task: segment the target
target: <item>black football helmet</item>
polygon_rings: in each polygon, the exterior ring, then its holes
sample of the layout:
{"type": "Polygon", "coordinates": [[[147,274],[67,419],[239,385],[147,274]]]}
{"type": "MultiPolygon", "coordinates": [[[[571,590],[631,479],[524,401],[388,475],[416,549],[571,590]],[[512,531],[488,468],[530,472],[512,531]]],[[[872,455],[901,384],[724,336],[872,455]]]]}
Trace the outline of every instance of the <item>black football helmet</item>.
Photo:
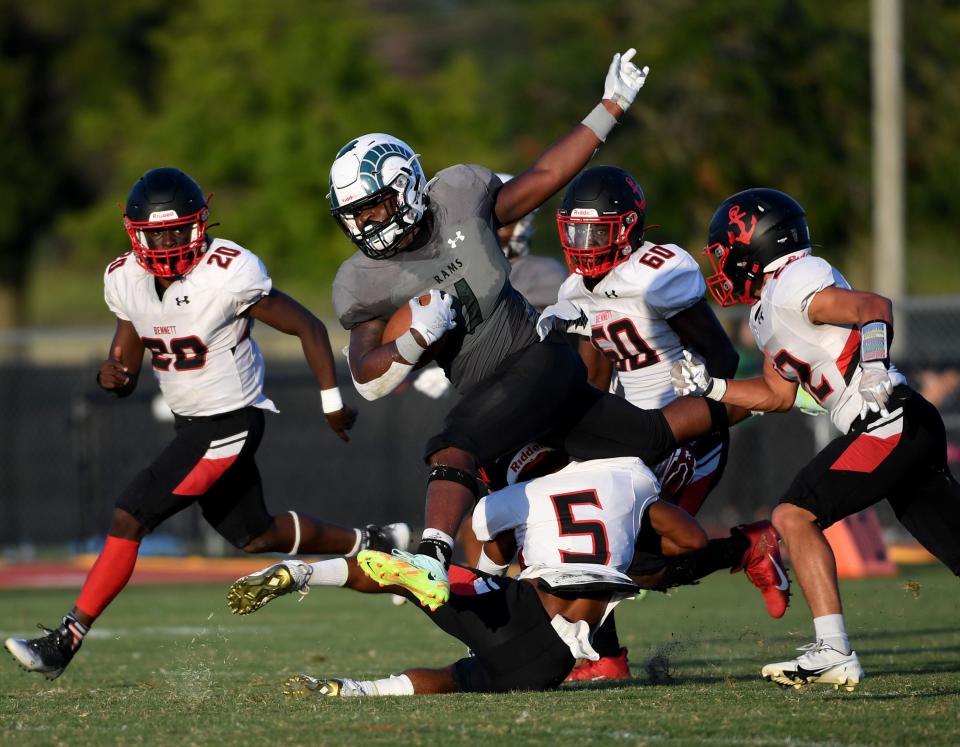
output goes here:
{"type": "Polygon", "coordinates": [[[206,227],[209,216],[207,200],[198,184],[189,176],[177,168],[162,167],[148,171],[135,183],[128,196],[124,213],[124,223],[138,264],[155,276],[165,278],[182,277],[199,262],[206,248],[206,227]]]}
{"type": "Polygon", "coordinates": [[[636,181],[627,171],[611,166],[597,166],[584,171],[572,181],[567,190],[557,214],[557,222],[560,239],[570,271],[588,277],[600,277],[625,260],[643,244],[644,238],[646,200],[642,190],[636,181]]]}
{"type": "Polygon", "coordinates": [[[771,270],[770,266],[778,259],[810,248],[810,234],[804,211],[800,204],[787,194],[770,188],[753,188],[738,193],[726,199],[715,212],[709,226],[708,244],[704,250],[715,272],[705,280],[716,301],[722,306],[731,306],[740,303],[751,304],[756,302],[754,295],[756,279],[771,270]]]}

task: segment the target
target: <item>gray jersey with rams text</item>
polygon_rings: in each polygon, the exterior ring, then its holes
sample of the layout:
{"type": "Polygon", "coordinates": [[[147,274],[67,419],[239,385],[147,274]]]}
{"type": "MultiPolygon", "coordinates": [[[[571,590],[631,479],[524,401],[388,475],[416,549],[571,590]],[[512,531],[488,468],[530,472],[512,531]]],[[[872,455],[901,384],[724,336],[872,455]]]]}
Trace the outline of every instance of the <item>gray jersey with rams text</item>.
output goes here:
{"type": "Polygon", "coordinates": [[[403,251],[387,259],[375,260],[358,251],[341,265],[333,284],[333,304],[341,325],[347,330],[372,319],[387,321],[400,306],[435,287],[456,297],[457,327],[449,333],[437,361],[460,392],[489,375],[505,357],[535,341],[535,312],[509,282],[510,266],[498,244],[493,201],[501,181],[491,170],[475,165],[458,165],[440,171],[426,186],[427,208],[422,224],[431,236],[415,250],[403,251]]]}

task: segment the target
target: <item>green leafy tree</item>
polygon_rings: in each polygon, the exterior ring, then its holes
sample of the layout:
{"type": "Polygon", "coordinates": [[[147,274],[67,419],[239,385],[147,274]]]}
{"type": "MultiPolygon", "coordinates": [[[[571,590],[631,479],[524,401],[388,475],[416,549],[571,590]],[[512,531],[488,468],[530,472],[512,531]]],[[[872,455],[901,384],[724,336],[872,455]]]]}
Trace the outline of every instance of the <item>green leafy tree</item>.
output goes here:
{"type": "MultiPolygon", "coordinates": [[[[650,237],[698,250],[714,207],[733,191],[756,185],[776,186],[797,196],[809,213],[816,240],[855,282],[869,282],[871,224],[870,5],[809,0],[699,2],[694,0],[470,2],[271,2],[129,0],[121,4],[59,0],[34,3],[0,0],[0,75],[5,91],[0,165],[4,168],[0,255],[4,288],[21,295],[27,281],[59,292],[30,295],[45,300],[40,319],[108,318],[99,299],[100,274],[105,263],[128,248],[116,207],[140,173],[159,165],[179,165],[213,193],[214,234],[235,239],[264,257],[276,282],[321,312],[329,311],[329,286],[337,266],[354,249],[327,215],[327,172],[335,152],[347,139],[366,132],[391,131],[420,151],[428,175],[452,163],[472,162],[516,173],[583,116],[598,98],[611,53],[634,45],[653,73],[626,121],[600,151],[596,162],[618,164],[635,173],[648,194],[649,222],[663,226],[650,237]]],[[[955,84],[960,11],[955,2],[910,3],[904,18],[911,288],[951,292],[960,261],[944,248],[958,221],[953,186],[959,168],[960,90],[955,84]]],[[[552,215],[559,195],[540,211],[536,251],[558,255],[552,215]]]]}

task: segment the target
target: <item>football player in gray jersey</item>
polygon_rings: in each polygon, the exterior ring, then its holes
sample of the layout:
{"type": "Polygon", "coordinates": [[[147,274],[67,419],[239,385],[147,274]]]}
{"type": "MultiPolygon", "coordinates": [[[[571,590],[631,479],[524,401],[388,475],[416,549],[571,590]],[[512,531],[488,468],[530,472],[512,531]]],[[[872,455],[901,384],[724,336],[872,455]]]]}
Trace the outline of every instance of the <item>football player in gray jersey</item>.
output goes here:
{"type": "Polygon", "coordinates": [[[632,64],[633,50],[614,56],[606,76],[603,98],[584,120],[542,153],[528,169],[504,185],[494,172],[478,165],[456,165],[441,171],[428,184],[414,150],[390,134],[374,133],[351,140],[338,152],[330,172],[331,213],[359,251],[342,264],[334,282],[333,303],[341,324],[350,331],[349,364],[357,390],[368,400],[381,398],[396,388],[425,356],[427,347],[462,396],[447,416],[442,431],[428,440],[424,455],[431,469],[428,479],[425,530],[417,553],[383,557],[379,583],[404,585],[425,605],[434,609],[445,603],[450,593],[447,572],[457,527],[479,494],[478,467],[535,439],[583,459],[634,455],[653,465],[683,441],[712,430],[715,422],[726,424],[726,410],[691,398],[678,400],[665,411],[645,411],[588,385],[584,365],[574,349],[556,332],[539,343],[532,306],[509,283],[509,265],[497,241],[497,229],[525,216],[566,185],[587,162],[635,98],[649,70],[632,64]],[[410,307],[410,328],[394,341],[383,343],[385,325],[397,309],[406,304],[410,307]]]}

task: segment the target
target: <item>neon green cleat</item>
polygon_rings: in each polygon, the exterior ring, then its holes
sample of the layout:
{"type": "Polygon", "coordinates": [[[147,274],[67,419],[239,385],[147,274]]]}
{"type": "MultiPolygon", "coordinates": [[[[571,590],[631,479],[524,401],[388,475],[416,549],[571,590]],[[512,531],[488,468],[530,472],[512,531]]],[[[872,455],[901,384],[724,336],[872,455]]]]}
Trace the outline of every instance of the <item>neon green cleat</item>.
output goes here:
{"type": "Polygon", "coordinates": [[[357,561],[362,571],[381,586],[394,585],[400,586],[410,591],[422,605],[434,611],[449,600],[449,583],[447,571],[439,560],[422,554],[416,554],[394,549],[392,555],[381,552],[369,550],[361,551],[357,556],[357,561]]]}
{"type": "Polygon", "coordinates": [[[234,614],[245,615],[254,612],[274,598],[297,591],[303,596],[309,591],[308,582],[313,570],[309,564],[294,560],[288,560],[276,564],[257,572],[240,578],[231,585],[227,595],[227,604],[234,614]]]}

